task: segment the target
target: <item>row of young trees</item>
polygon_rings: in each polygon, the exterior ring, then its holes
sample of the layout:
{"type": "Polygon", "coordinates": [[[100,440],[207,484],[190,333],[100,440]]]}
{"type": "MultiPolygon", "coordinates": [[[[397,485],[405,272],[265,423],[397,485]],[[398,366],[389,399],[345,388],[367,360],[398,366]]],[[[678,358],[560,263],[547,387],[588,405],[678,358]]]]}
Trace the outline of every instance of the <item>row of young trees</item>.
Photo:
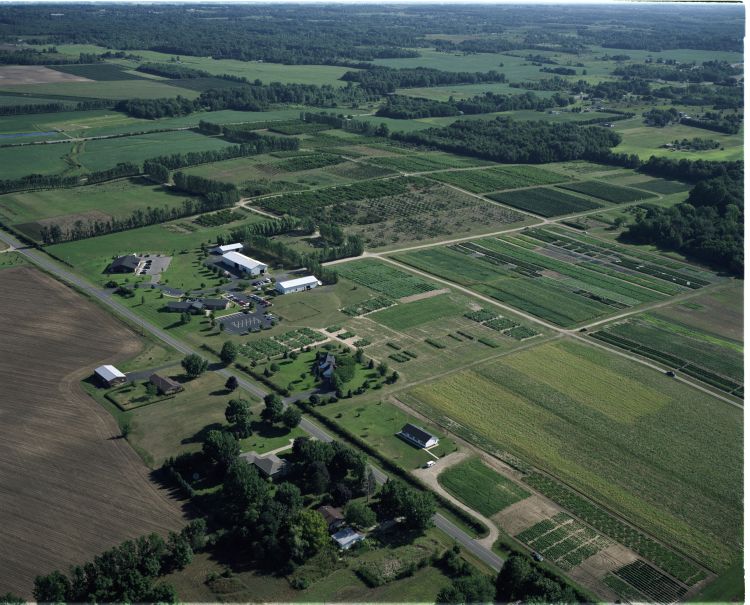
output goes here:
{"type": "Polygon", "coordinates": [[[64,102],[37,103],[33,104],[4,105],[0,106],[0,116],[45,113],[53,113],[75,111],[86,111],[96,109],[108,109],[114,107],[115,101],[104,99],[93,99],[85,101],[80,101],[76,103],[64,102]]]}

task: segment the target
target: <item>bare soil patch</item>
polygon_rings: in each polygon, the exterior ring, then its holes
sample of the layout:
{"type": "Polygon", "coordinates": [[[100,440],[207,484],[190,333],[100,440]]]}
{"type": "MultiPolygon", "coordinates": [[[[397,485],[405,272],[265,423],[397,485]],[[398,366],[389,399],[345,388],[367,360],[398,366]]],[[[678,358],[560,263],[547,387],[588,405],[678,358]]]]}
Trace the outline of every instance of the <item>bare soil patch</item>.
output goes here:
{"type": "Polygon", "coordinates": [[[510,535],[514,536],[543,520],[552,517],[563,510],[562,509],[543,498],[537,495],[533,495],[509,506],[493,516],[493,520],[510,535]]]}
{"type": "Polygon", "coordinates": [[[0,85],[15,85],[38,84],[68,82],[90,82],[94,81],[84,77],[57,71],[43,66],[0,66],[0,85]]]}
{"type": "Polygon", "coordinates": [[[0,342],[0,375],[3,381],[0,402],[0,572],[0,594],[9,591],[30,598],[34,576],[83,562],[126,539],[152,532],[164,534],[185,522],[178,504],[149,480],[148,470],[127,442],[119,437],[119,430],[113,418],[81,390],[80,383],[98,364],[115,362],[138,352],[140,345],[135,336],[105,312],[45,274],[31,268],[11,268],[0,273],[0,322],[4,325],[0,342]]]}
{"type": "Polygon", "coordinates": [[[430,291],[416,294],[400,298],[399,302],[403,303],[407,303],[433,297],[442,294],[449,293],[451,289],[445,288],[430,291]]]}

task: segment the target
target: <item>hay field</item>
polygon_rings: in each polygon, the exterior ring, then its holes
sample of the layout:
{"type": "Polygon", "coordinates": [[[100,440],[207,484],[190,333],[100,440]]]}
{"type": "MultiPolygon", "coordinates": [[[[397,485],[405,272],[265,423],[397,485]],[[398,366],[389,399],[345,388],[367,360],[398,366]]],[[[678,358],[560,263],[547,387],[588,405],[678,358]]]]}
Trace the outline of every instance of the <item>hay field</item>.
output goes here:
{"type": "Polygon", "coordinates": [[[0,504],[3,519],[0,543],[0,594],[9,591],[30,598],[34,576],[83,562],[126,539],[154,531],[163,534],[180,526],[183,520],[179,506],[149,480],[147,469],[126,441],[118,438],[119,430],[112,418],[80,389],[79,381],[95,366],[134,355],[140,346],[136,338],[108,315],[56,281],[31,268],[9,268],[0,273],[0,307],[4,327],[0,355],[3,395],[0,405],[0,504]]]}

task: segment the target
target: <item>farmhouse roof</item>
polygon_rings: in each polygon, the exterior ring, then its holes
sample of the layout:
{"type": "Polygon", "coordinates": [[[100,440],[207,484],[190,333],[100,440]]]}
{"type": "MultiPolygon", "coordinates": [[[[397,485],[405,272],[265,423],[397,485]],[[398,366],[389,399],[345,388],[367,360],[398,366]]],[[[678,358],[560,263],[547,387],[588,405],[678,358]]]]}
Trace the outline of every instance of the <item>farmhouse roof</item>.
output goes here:
{"type": "Polygon", "coordinates": [[[176,389],[181,390],[182,388],[180,383],[168,377],[163,377],[155,373],[150,376],[149,381],[157,387],[160,391],[165,392],[176,389]]]}
{"type": "Polygon", "coordinates": [[[106,381],[110,381],[119,378],[125,378],[125,375],[112,365],[103,365],[95,368],[95,373],[106,381]]]}
{"type": "Polygon", "coordinates": [[[283,281],[279,282],[279,286],[284,289],[288,289],[315,284],[316,285],[321,285],[321,282],[313,275],[296,278],[291,280],[283,281]]]}
{"type": "Polygon", "coordinates": [[[323,517],[325,521],[329,526],[334,523],[342,521],[345,518],[340,508],[324,505],[326,506],[320,506],[317,510],[323,517]]]}
{"type": "Polygon", "coordinates": [[[414,440],[425,445],[430,439],[434,439],[434,436],[423,429],[415,425],[408,423],[402,428],[401,433],[405,436],[414,440]]]}
{"type": "Polygon", "coordinates": [[[227,260],[249,270],[261,267],[265,268],[267,265],[257,260],[242,254],[235,251],[231,251],[223,254],[222,258],[227,260]]]}
{"type": "Polygon", "coordinates": [[[113,269],[121,268],[126,268],[134,271],[138,266],[140,262],[139,258],[133,254],[122,256],[117,258],[111,263],[110,268],[113,269]]]}
{"type": "Polygon", "coordinates": [[[253,452],[241,455],[247,462],[253,464],[267,477],[272,477],[281,471],[286,467],[287,462],[274,454],[270,454],[262,457],[253,452]]]}

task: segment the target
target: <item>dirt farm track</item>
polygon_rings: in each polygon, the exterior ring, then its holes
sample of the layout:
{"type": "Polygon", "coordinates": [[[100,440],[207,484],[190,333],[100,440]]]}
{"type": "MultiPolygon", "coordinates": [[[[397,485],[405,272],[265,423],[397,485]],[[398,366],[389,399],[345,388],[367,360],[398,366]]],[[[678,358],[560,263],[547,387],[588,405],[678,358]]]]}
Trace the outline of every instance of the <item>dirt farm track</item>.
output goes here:
{"type": "Polygon", "coordinates": [[[103,311],[73,291],[33,268],[13,268],[0,271],[0,594],[10,591],[30,599],[34,576],[59,568],[66,571],[69,565],[83,562],[123,540],[154,531],[163,534],[182,525],[183,517],[178,504],[149,480],[147,469],[126,441],[118,438],[119,430],[113,418],[81,390],[79,383],[97,365],[131,356],[139,350],[137,338],[103,311]]]}

